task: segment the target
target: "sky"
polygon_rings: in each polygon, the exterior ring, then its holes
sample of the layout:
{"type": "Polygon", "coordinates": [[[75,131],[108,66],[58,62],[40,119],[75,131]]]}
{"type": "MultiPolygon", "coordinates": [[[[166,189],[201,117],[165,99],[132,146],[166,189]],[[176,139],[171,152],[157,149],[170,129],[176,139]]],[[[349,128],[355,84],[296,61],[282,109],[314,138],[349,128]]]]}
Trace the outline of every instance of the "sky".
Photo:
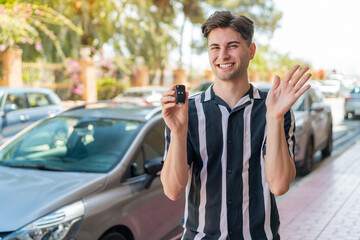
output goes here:
{"type": "MultiPolygon", "coordinates": [[[[283,16],[280,22],[280,27],[276,29],[271,39],[265,39],[272,49],[284,54],[288,52],[292,58],[299,58],[311,64],[314,70],[336,71],[345,75],[356,75],[360,78],[360,0],[274,0],[277,9],[283,12],[283,16]]],[[[191,64],[193,69],[199,69],[208,68],[208,61],[206,53],[201,55],[190,57],[189,48],[189,37],[184,42],[184,57],[185,67],[191,64]]],[[[195,35],[201,37],[200,29],[192,29],[186,25],[185,32],[186,36],[195,35]]]]}
{"type": "Polygon", "coordinates": [[[277,8],[284,13],[280,23],[281,27],[275,31],[273,37],[269,42],[271,48],[282,53],[290,53],[290,56],[302,59],[310,63],[314,69],[335,70],[339,73],[347,75],[356,75],[360,76],[360,0],[355,0],[274,0],[277,8]]]}

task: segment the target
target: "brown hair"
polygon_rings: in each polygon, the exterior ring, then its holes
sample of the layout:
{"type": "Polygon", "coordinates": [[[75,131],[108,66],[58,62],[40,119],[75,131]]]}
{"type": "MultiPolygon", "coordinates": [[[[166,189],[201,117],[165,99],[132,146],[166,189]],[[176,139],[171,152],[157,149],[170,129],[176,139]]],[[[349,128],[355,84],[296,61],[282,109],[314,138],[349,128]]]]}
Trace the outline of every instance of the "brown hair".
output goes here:
{"type": "Polygon", "coordinates": [[[253,21],[246,17],[242,15],[238,16],[235,16],[228,11],[217,11],[211,15],[201,27],[202,31],[204,37],[207,38],[211,31],[217,28],[231,28],[236,31],[240,33],[243,38],[247,41],[248,45],[251,44],[254,32],[254,25],[253,21]]]}

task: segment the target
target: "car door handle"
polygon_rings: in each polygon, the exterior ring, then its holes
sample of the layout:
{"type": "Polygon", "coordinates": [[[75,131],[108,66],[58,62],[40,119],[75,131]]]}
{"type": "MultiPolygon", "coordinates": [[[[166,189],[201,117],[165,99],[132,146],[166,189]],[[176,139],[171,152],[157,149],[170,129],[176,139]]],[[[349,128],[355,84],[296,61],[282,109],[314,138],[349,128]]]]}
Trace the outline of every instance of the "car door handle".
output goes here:
{"type": "Polygon", "coordinates": [[[28,115],[20,115],[20,120],[23,122],[28,121],[30,118],[30,116],[28,115]]]}

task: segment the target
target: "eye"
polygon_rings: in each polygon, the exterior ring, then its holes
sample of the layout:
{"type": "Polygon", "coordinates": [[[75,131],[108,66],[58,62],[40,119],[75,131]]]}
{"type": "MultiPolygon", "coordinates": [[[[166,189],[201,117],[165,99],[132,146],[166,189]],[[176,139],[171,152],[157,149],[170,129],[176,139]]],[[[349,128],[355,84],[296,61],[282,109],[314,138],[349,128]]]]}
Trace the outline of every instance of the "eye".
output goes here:
{"type": "Polygon", "coordinates": [[[211,45],[210,50],[218,50],[220,48],[217,46],[212,46],[211,45]]]}

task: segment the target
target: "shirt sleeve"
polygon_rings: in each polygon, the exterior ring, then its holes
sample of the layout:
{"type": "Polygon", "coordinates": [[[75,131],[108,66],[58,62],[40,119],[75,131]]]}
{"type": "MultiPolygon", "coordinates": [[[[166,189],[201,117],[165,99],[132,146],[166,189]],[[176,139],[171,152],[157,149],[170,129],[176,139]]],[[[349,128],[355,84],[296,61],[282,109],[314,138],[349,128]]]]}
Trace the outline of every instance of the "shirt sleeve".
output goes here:
{"type": "Polygon", "coordinates": [[[284,127],[286,138],[287,143],[289,152],[289,154],[294,160],[295,142],[295,134],[294,136],[295,130],[295,119],[294,114],[292,109],[291,109],[285,114],[284,119],[284,127]]]}

